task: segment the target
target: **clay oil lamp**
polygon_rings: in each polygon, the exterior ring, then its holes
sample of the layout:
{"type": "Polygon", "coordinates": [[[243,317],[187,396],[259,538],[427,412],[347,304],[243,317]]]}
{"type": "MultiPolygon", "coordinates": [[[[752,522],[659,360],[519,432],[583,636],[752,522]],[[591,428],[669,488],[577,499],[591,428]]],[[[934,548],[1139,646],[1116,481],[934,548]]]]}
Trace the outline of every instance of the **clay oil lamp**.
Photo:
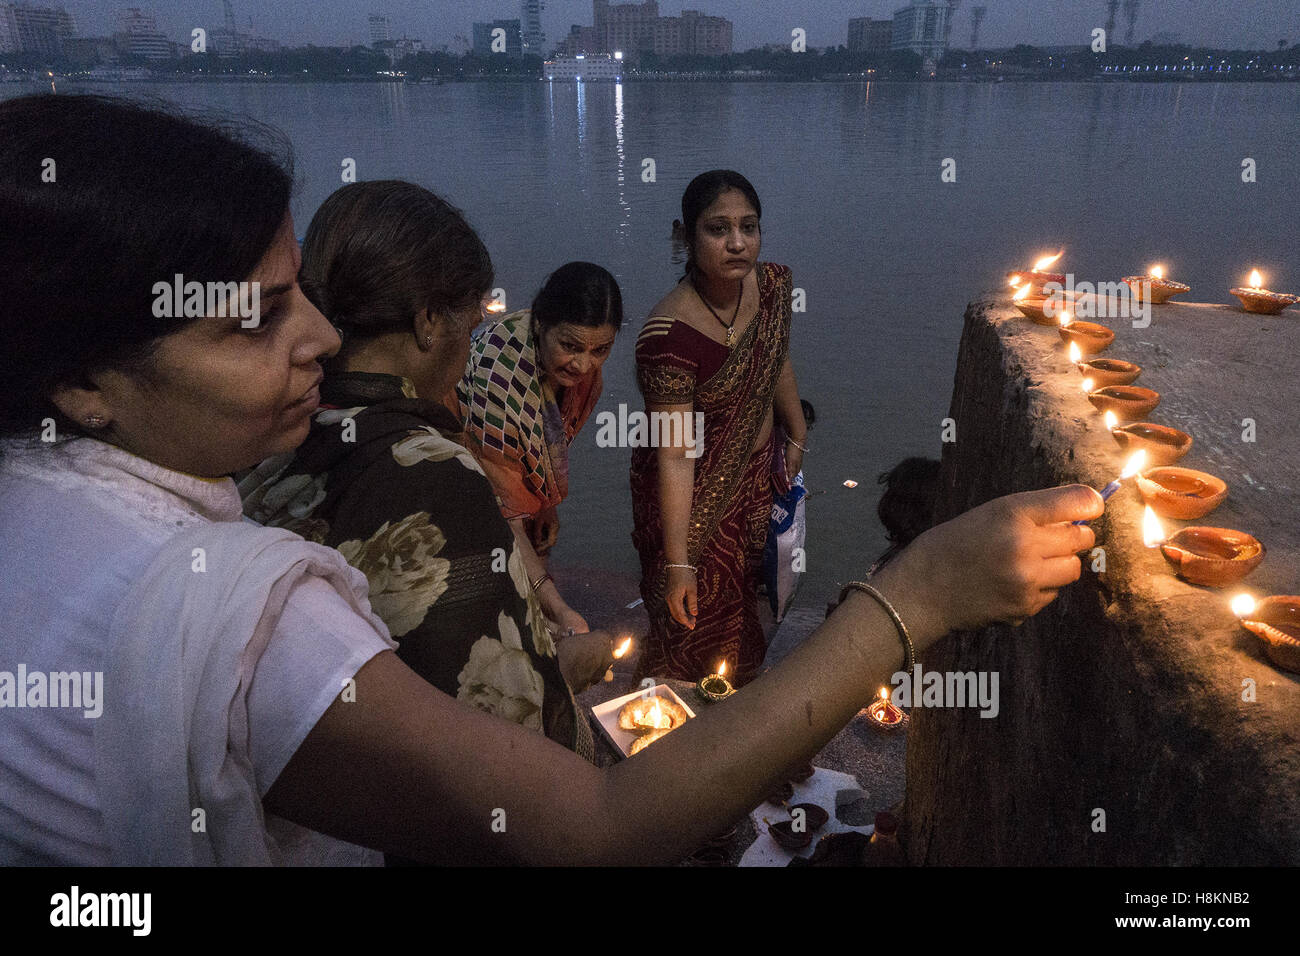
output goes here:
{"type": "Polygon", "coordinates": [[[1116,359],[1098,358],[1083,362],[1083,351],[1075,341],[1069,341],[1068,346],[1068,354],[1071,362],[1085,378],[1091,379],[1095,386],[1126,385],[1130,384],[1140,376],[1142,369],[1136,364],[1116,359]]]}
{"type": "Polygon", "coordinates": [[[1251,535],[1233,530],[1207,527],[1189,527],[1179,531],[1162,543],[1161,550],[1180,578],[1194,584],[1211,587],[1225,587],[1238,581],[1257,567],[1262,562],[1265,551],[1261,543],[1251,535]]]}
{"type": "Polygon", "coordinates": [[[715,702],[723,700],[730,696],[736,691],[725,677],[726,664],[725,659],[719,663],[717,672],[708,675],[697,683],[696,688],[699,694],[708,702],[715,702]]]}
{"type": "Polygon", "coordinates": [[[1175,466],[1162,466],[1149,469],[1138,476],[1137,483],[1143,498],[1162,517],[1186,520],[1198,519],[1210,513],[1227,497],[1228,490],[1225,482],[1211,474],[1175,466]]]}
{"type": "Polygon", "coordinates": [[[1060,250],[1057,254],[1041,258],[1035,262],[1031,270],[1007,273],[1007,277],[1011,287],[1028,286],[1034,295],[1044,296],[1044,287],[1049,283],[1065,284],[1066,278],[1065,274],[1043,272],[1062,257],[1064,250],[1060,250]]]}
{"type": "Polygon", "coordinates": [[[1163,304],[1173,296],[1185,293],[1191,289],[1188,285],[1164,278],[1162,266],[1152,266],[1148,275],[1124,277],[1122,281],[1129,286],[1136,301],[1143,302],[1148,289],[1150,294],[1150,301],[1154,304],[1163,304]]]}
{"type": "Polygon", "coordinates": [[[1076,344],[1083,354],[1092,355],[1105,350],[1113,342],[1115,334],[1111,329],[1097,323],[1072,320],[1070,313],[1064,311],[1059,318],[1059,333],[1063,341],[1069,344],[1076,344]]]}
{"type": "Polygon", "coordinates": [[[1031,283],[1026,283],[1015,292],[1012,298],[1012,303],[1022,315],[1028,318],[1036,324],[1045,325],[1057,325],[1055,316],[1047,316],[1049,297],[1042,294],[1033,294],[1031,283]]]}
{"type": "Polygon", "coordinates": [[[827,810],[814,803],[801,803],[793,805],[789,809],[793,822],[798,819],[797,812],[802,811],[802,819],[804,827],[808,832],[814,832],[821,829],[829,820],[830,815],[827,810]]]}
{"type": "Polygon", "coordinates": [[[1123,426],[1109,425],[1111,433],[1120,448],[1146,449],[1148,462],[1154,466],[1169,465],[1185,456],[1192,446],[1193,440],[1191,436],[1177,429],[1146,422],[1133,423],[1123,426]]]}
{"type": "Polygon", "coordinates": [[[895,731],[906,724],[906,714],[893,704],[886,689],[881,687],[879,698],[866,708],[865,712],[874,727],[886,731],[895,731]]]}
{"type": "Polygon", "coordinates": [[[1090,392],[1088,396],[1090,402],[1100,411],[1113,411],[1119,419],[1127,422],[1141,419],[1152,411],[1159,404],[1160,398],[1159,393],[1149,389],[1132,385],[1116,385],[1101,388],[1090,392]]]}
{"type": "Polygon", "coordinates": [[[1245,311],[1260,314],[1276,315],[1286,308],[1300,301],[1300,295],[1276,293],[1262,288],[1263,278],[1259,270],[1253,270],[1249,280],[1249,288],[1234,288],[1229,291],[1240,300],[1245,311]]]}
{"type": "Polygon", "coordinates": [[[788,851],[796,851],[807,847],[812,841],[813,833],[807,826],[798,830],[794,829],[794,821],[787,820],[768,824],[768,831],[777,844],[788,851]]]}
{"type": "Polygon", "coordinates": [[[1240,594],[1231,601],[1231,608],[1244,627],[1264,640],[1266,656],[1277,666],[1293,672],[1300,672],[1300,595],[1278,595],[1267,597],[1257,602],[1249,594],[1240,594]]]}

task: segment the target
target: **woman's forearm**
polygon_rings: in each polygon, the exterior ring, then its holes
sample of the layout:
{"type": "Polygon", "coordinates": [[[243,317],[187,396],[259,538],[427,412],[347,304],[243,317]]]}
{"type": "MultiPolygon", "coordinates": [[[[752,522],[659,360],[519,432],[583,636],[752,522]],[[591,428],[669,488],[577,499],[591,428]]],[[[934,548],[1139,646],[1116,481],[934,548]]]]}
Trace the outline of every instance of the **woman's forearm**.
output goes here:
{"type": "Polygon", "coordinates": [[[686,457],[678,451],[675,455],[673,449],[661,447],[658,451],[659,479],[658,488],[665,559],[667,563],[686,564],[689,560],[687,548],[689,522],[693,500],[694,472],[694,460],[686,457]]]}
{"type": "MultiPolygon", "coordinates": [[[[524,526],[523,516],[509,519],[509,523],[525,566],[530,584],[538,581],[547,574],[547,563],[534,549],[524,526]]],[[[558,620],[561,614],[569,609],[553,580],[549,579],[535,591],[543,610],[552,620],[558,620]]]]}
{"type": "Polygon", "coordinates": [[[789,437],[802,443],[806,436],[807,428],[801,405],[795,374],[788,355],[779,376],[774,395],[774,412],[789,437]]]}

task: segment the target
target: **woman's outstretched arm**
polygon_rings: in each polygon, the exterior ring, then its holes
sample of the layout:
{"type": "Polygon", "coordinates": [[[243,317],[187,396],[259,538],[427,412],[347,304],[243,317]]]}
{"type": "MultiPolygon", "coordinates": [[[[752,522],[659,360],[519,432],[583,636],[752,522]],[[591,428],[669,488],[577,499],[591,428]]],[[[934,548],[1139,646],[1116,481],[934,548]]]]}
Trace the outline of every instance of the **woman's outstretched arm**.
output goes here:
{"type": "MultiPolygon", "coordinates": [[[[698,614],[696,572],[680,566],[689,564],[688,545],[688,531],[693,501],[695,469],[695,458],[687,454],[686,423],[694,424],[693,406],[689,404],[662,404],[647,402],[646,409],[650,421],[680,421],[683,425],[681,441],[676,443],[661,436],[657,450],[658,482],[661,528],[666,564],[678,566],[666,570],[665,599],[672,617],[680,624],[693,628],[698,614]],[[655,418],[657,414],[667,417],[655,418]]],[[[703,434],[693,434],[689,442],[692,449],[702,449],[703,434]]]]}
{"type": "MultiPolygon", "coordinates": [[[[900,667],[903,651],[890,619],[870,598],[855,592],[781,665],[640,754],[604,772],[540,735],[458,704],[416,676],[390,653],[378,655],[357,673],[355,702],[334,701],[266,795],[267,808],[295,822],[358,843],[436,863],[517,862],[559,864],[666,863],[680,858],[761,801],[788,768],[808,759],[845,724],[900,667]]],[[[1077,554],[1094,543],[1092,530],[1068,522],[1097,517],[1104,509],[1097,493],[1080,485],[1000,498],[923,534],[873,581],[907,622],[919,654],[951,629],[975,627],[996,620],[1019,621],[1037,612],[1081,572],[1077,554]]]]}

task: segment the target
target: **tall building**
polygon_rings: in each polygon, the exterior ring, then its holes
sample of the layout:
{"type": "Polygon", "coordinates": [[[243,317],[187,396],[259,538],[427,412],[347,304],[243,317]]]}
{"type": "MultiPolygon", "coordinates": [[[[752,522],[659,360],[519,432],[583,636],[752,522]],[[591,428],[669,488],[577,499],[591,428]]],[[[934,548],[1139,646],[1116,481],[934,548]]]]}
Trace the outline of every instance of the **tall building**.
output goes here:
{"type": "Polygon", "coordinates": [[[888,19],[852,18],[848,24],[848,40],[847,47],[850,52],[869,52],[876,53],[890,51],[893,34],[893,21],[888,19]]]}
{"type": "Polygon", "coordinates": [[[370,14],[368,19],[370,47],[374,47],[392,41],[389,17],[379,14],[370,14]]]}
{"type": "Polygon", "coordinates": [[[74,18],[61,7],[44,7],[23,3],[0,3],[0,52],[25,53],[34,53],[46,56],[59,56],[62,52],[62,40],[76,38],[76,26],[74,18]]]}
{"type": "Polygon", "coordinates": [[[155,18],[152,14],[143,13],[139,8],[129,8],[118,15],[118,27],[114,35],[114,39],[121,54],[152,59],[168,59],[174,55],[174,46],[158,28],[155,18]]]}
{"type": "Polygon", "coordinates": [[[941,0],[914,0],[907,6],[894,12],[891,50],[909,50],[918,54],[924,59],[938,62],[946,51],[948,28],[948,19],[951,13],[950,4],[941,0]]]}
{"type": "Polygon", "coordinates": [[[520,18],[521,24],[523,52],[530,54],[544,55],[544,47],[546,39],[541,23],[541,13],[545,8],[545,0],[521,0],[520,18]]]}
{"type": "Polygon", "coordinates": [[[651,53],[661,56],[686,54],[721,55],[733,52],[732,22],[724,18],[706,15],[697,10],[683,10],[679,17],[660,17],[657,0],[612,5],[606,0],[593,0],[593,33],[596,52],[612,53],[622,51],[628,54],[651,53]]]}
{"type": "Polygon", "coordinates": [[[681,53],[705,55],[724,55],[732,52],[732,22],[724,18],[705,15],[695,10],[683,10],[680,18],[660,18],[661,20],[676,19],[680,21],[681,53]]]}
{"type": "Polygon", "coordinates": [[[472,27],[472,48],[475,55],[484,56],[493,55],[492,42],[492,34],[495,29],[503,29],[505,34],[505,54],[514,57],[522,56],[522,45],[521,24],[519,19],[498,19],[488,23],[475,22],[472,27]]]}

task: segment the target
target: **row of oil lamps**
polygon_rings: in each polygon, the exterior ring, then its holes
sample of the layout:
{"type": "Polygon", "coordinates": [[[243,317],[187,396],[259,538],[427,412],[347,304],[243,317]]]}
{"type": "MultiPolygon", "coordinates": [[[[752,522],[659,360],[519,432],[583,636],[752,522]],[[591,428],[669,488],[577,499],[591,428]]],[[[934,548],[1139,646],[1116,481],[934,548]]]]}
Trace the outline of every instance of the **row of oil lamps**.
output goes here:
{"type": "MultiPolygon", "coordinates": [[[[1192,436],[1172,427],[1142,421],[1160,402],[1159,392],[1132,385],[1143,371],[1139,365],[1116,359],[1083,358],[1104,351],[1114,340],[1114,331],[1096,323],[1072,321],[1067,307],[1057,316],[1052,314],[1043,287],[1050,283],[1064,283],[1064,275],[1042,272],[1059,258],[1060,254],[1037,261],[1032,271],[1010,274],[1015,308],[1037,324],[1058,326],[1072,364],[1083,377],[1082,388],[1092,405],[1103,413],[1107,429],[1121,447],[1133,450],[1120,476],[1101,492],[1106,500],[1133,477],[1146,504],[1143,526],[1144,545],[1149,548],[1159,547],[1179,578],[1198,585],[1221,588],[1239,581],[1261,564],[1266,549],[1254,536],[1236,530],[1198,526],[1186,527],[1167,538],[1159,517],[1192,520],[1206,516],[1227,498],[1227,483],[1209,473],[1172,466],[1192,448],[1192,436]]],[[[1232,599],[1229,607],[1244,627],[1263,638],[1270,661],[1288,670],[1300,671],[1300,596],[1278,595],[1258,601],[1243,592],[1232,599]]],[[[1300,300],[1300,296],[1262,290],[1262,277],[1254,271],[1248,288],[1231,289],[1248,312],[1275,314],[1300,300]]],[[[1124,278],[1137,297],[1149,294],[1152,304],[1161,304],[1190,287],[1164,278],[1158,266],[1145,275],[1124,278]]]]}

